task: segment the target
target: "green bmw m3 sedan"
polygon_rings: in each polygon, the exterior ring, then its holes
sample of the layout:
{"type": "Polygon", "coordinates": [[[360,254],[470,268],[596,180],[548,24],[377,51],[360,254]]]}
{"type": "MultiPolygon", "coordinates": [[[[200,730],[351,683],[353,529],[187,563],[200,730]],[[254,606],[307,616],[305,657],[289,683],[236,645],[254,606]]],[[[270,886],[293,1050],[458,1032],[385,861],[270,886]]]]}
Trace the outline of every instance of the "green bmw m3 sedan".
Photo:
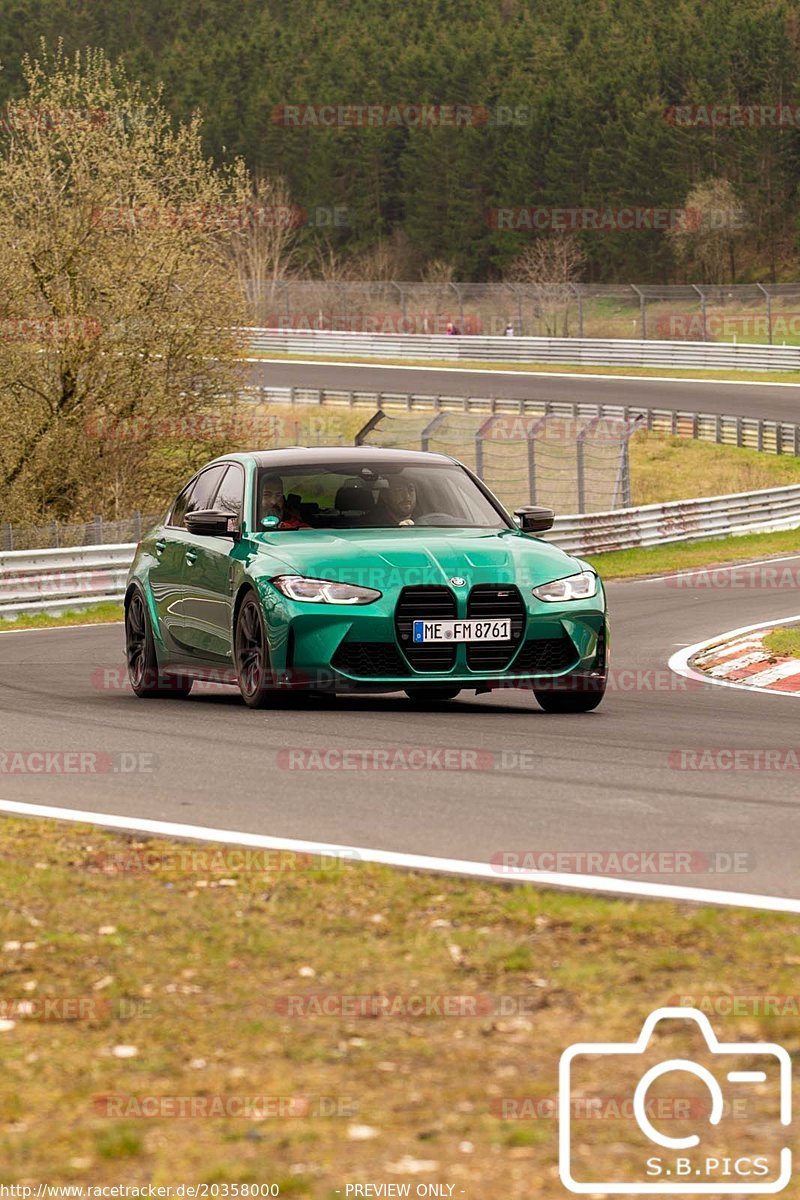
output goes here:
{"type": "Polygon", "coordinates": [[[465,689],[480,693],[508,687],[532,689],[541,707],[552,712],[585,712],[598,706],[604,694],[608,667],[608,634],[605,595],[594,569],[537,536],[553,525],[553,511],[529,505],[510,515],[476,475],[454,459],[438,454],[366,447],[296,448],[226,455],[205,466],[181,490],[160,523],[137,547],[125,594],[126,653],[131,686],[139,697],[185,697],[197,678],[236,683],[249,707],[275,705],[289,688],[319,693],[404,691],[413,702],[447,702],[465,689]]]}

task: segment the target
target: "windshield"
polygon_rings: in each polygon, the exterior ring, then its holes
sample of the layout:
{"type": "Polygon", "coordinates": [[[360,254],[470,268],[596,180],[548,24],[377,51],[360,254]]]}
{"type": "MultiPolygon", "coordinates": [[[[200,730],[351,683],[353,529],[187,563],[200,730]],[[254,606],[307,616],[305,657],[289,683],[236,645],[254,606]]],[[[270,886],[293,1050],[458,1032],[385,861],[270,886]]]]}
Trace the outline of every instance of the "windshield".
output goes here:
{"type": "Polygon", "coordinates": [[[450,463],[398,464],[377,463],[361,458],[355,461],[328,465],[312,464],[280,471],[261,469],[258,483],[258,527],[268,529],[340,529],[410,527],[508,528],[507,523],[462,467],[450,463]]]}

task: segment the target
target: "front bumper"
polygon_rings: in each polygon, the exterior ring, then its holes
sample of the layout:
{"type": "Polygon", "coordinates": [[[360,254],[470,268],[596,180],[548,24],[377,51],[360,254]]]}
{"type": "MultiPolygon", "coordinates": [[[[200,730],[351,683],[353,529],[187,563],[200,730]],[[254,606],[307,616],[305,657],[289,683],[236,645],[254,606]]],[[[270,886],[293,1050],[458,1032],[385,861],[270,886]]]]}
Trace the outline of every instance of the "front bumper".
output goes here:
{"type": "MultiPolygon", "coordinates": [[[[424,653],[414,649],[410,661],[397,630],[396,597],[386,597],[366,606],[309,605],[288,600],[267,582],[261,585],[274,675],[278,683],[289,688],[340,691],[387,691],[432,685],[474,688],[529,686],[531,680],[541,681],[604,669],[607,629],[604,597],[601,587],[592,599],[556,605],[526,597],[516,644],[505,656],[505,661],[478,667],[466,644],[449,647],[449,656],[432,655],[437,667],[427,670],[424,653]]],[[[458,617],[466,616],[466,597],[459,599],[458,617]]]]}

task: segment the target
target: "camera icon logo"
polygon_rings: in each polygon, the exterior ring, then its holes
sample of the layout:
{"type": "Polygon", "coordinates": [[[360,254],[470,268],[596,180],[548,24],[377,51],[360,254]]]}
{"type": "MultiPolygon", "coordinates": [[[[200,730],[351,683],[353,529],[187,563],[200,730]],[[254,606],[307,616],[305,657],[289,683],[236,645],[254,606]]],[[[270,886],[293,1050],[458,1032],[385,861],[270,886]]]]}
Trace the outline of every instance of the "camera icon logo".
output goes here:
{"type": "MultiPolygon", "coordinates": [[[[562,1184],[576,1194],[616,1194],[729,1195],[774,1194],[785,1189],[792,1176],[792,1155],[781,1129],[791,1123],[791,1059],[785,1048],[773,1043],[720,1043],[706,1015],[694,1008],[668,1007],[655,1010],[646,1018],[638,1040],[630,1043],[576,1043],[561,1055],[559,1070],[559,1170],[562,1184]],[[619,1137],[615,1131],[616,1159],[607,1138],[591,1139],[586,1117],[630,1117],[630,1150],[623,1168],[619,1164],[619,1137]],[[656,1026],[678,1020],[685,1034],[688,1023],[694,1023],[693,1037],[703,1041],[701,1060],[664,1056],[662,1033],[679,1033],[676,1025],[656,1026]],[[611,1079],[618,1096],[592,1101],[600,1077],[605,1089],[611,1079]],[[766,1146],[756,1148],[749,1132],[767,1128],[774,1133],[766,1146]],[[668,1119],[677,1119],[680,1129],[669,1135],[663,1128],[668,1119]],[[732,1124],[752,1105],[747,1126],[732,1124]],[[613,1173],[621,1178],[606,1178],[613,1168],[600,1167],[598,1161],[614,1161],[613,1173]]],[[[593,1119],[594,1132],[603,1123],[593,1119]]]]}

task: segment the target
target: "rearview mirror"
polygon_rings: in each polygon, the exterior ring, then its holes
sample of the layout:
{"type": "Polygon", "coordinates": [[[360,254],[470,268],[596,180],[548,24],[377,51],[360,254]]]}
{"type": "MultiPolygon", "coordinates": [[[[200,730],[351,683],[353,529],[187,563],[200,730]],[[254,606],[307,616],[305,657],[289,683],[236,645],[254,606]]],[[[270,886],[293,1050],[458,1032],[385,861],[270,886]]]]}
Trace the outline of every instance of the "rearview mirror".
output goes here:
{"type": "Polygon", "coordinates": [[[216,510],[197,510],[186,514],[185,519],[187,528],[191,533],[202,536],[209,536],[230,537],[237,541],[240,534],[237,518],[229,513],[216,510]]]}
{"type": "Polygon", "coordinates": [[[552,528],[555,514],[552,509],[541,506],[524,506],[514,510],[514,515],[517,519],[521,530],[527,533],[538,533],[546,531],[552,528]]]}

